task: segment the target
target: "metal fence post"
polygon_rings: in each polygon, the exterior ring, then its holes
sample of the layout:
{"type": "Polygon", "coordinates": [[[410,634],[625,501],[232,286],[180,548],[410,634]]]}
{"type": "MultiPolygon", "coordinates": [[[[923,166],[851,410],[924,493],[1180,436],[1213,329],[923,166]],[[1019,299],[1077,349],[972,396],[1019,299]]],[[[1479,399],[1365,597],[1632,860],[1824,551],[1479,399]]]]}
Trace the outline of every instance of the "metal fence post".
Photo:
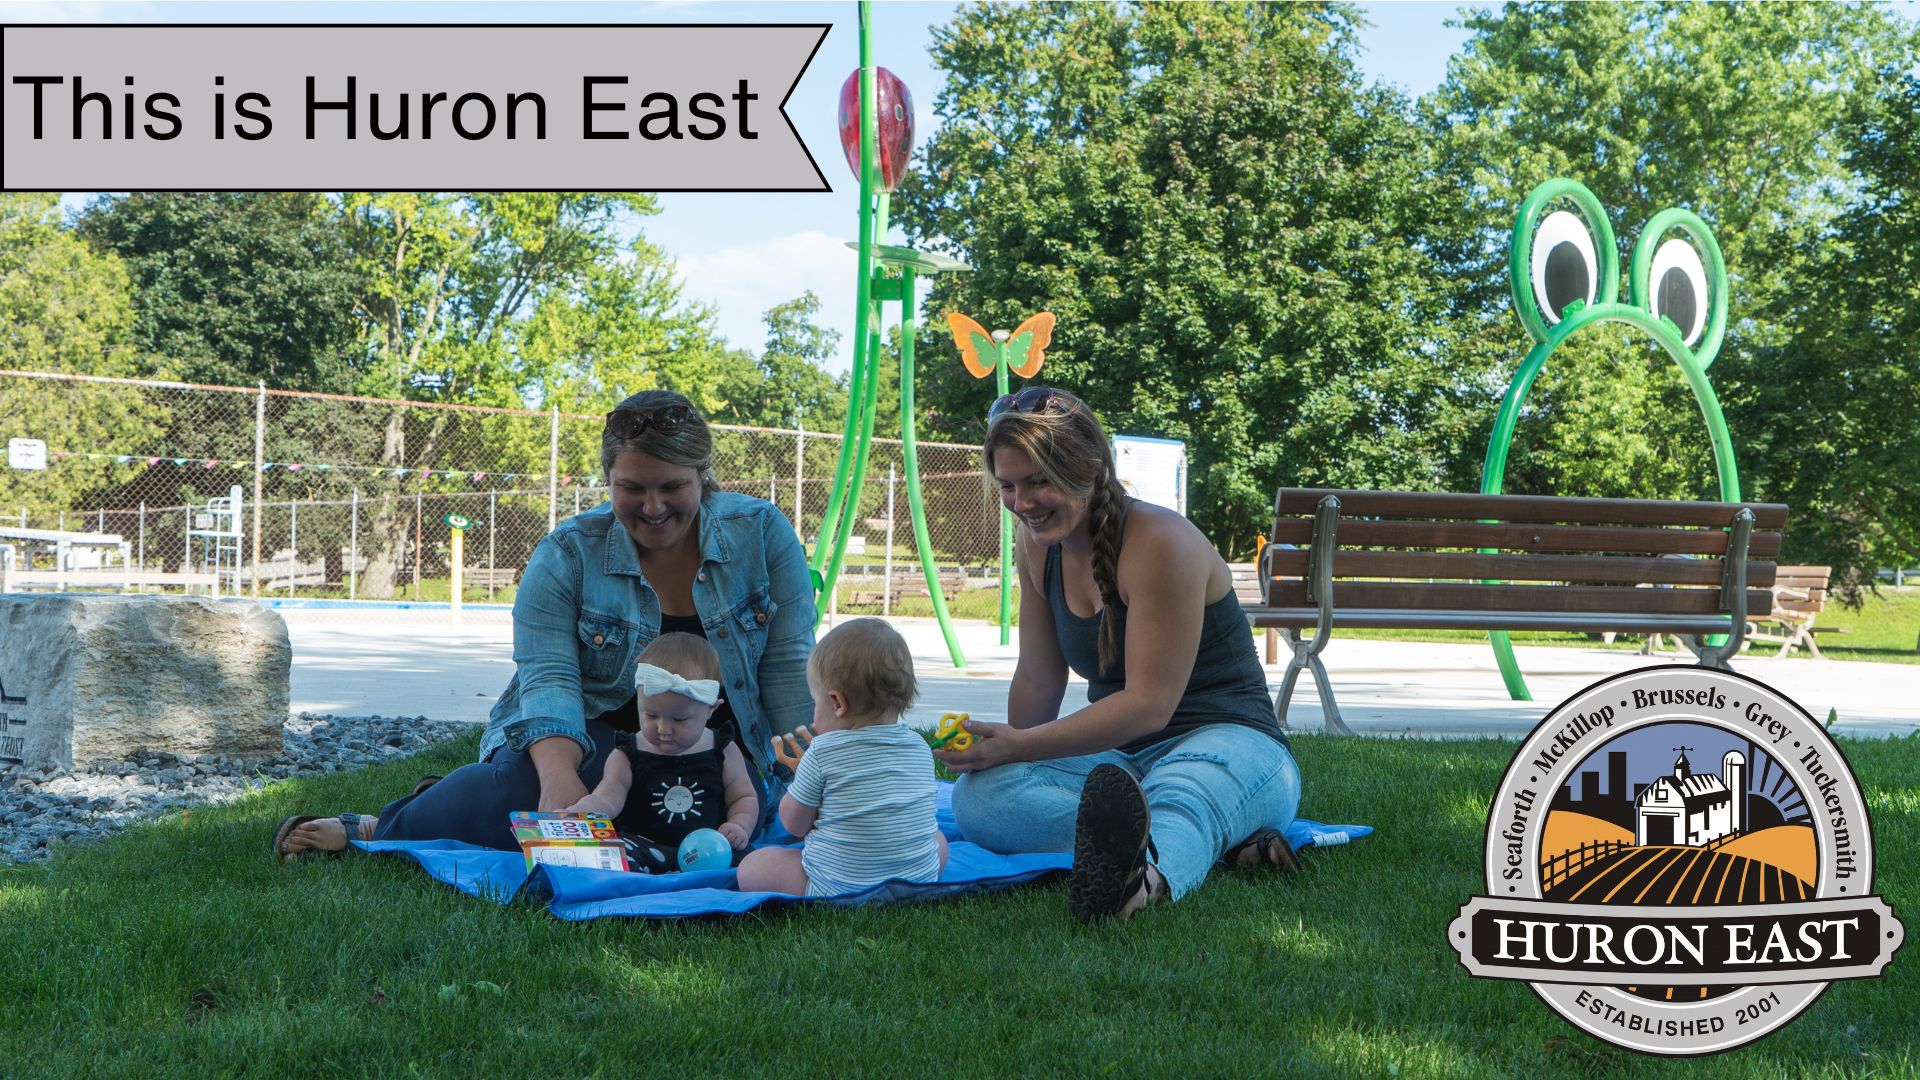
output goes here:
{"type": "Polygon", "coordinates": [[[889,463],[887,486],[887,522],[885,544],[884,573],[882,586],[883,608],[883,617],[890,617],[893,573],[893,544],[895,533],[895,495],[896,469],[894,463],[889,463]]]}
{"type": "Polygon", "coordinates": [[[496,580],[495,576],[496,566],[497,505],[497,491],[489,490],[488,559],[488,581],[489,603],[495,599],[496,580]]]}
{"type": "MultiPolygon", "coordinates": [[[[145,542],[146,526],[145,522],[146,510],[144,499],[139,503],[138,532],[138,561],[143,574],[145,570],[145,542]]],[[[144,592],[144,583],[142,583],[137,591],[144,592]]]]}
{"type": "Polygon", "coordinates": [[[557,525],[558,456],[559,420],[557,406],[551,406],[549,470],[549,515],[548,526],[550,531],[557,525]]]}
{"type": "Polygon", "coordinates": [[[257,600],[260,594],[263,503],[264,445],[264,418],[266,393],[263,380],[258,383],[258,395],[256,407],[253,500],[252,557],[253,566],[251,592],[253,598],[257,600]]]}
{"type": "Polygon", "coordinates": [[[796,533],[800,535],[804,543],[804,527],[802,519],[803,510],[804,460],[804,448],[805,434],[804,429],[800,427],[801,419],[796,416],[795,484],[793,522],[796,533]]]}
{"type": "Polygon", "coordinates": [[[297,501],[289,500],[290,520],[290,543],[291,557],[289,561],[286,589],[289,596],[293,595],[296,587],[295,580],[297,573],[299,559],[297,541],[297,501]]]}
{"type": "Polygon", "coordinates": [[[353,487],[351,495],[350,528],[350,548],[348,566],[349,582],[349,601],[355,598],[357,587],[357,545],[359,493],[357,487],[353,487]]]}
{"type": "Polygon", "coordinates": [[[423,559],[422,546],[422,530],[423,494],[416,492],[416,523],[413,553],[413,599],[417,601],[421,598],[420,585],[423,559]]]}

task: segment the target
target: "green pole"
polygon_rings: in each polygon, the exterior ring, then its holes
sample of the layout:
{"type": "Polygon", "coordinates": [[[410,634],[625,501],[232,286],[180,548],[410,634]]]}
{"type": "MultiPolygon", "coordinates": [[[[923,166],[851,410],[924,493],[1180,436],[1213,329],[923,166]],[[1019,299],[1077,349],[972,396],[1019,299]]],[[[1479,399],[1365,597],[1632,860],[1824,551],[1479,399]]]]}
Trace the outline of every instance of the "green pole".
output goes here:
{"type": "MultiPolygon", "coordinates": [[[[1002,505],[1001,513],[1000,635],[999,642],[1002,646],[1009,644],[1011,631],[1011,581],[1013,557],[1014,531],[1013,515],[1002,505]]],[[[1005,343],[1000,343],[995,359],[996,399],[1009,393],[1008,352],[1005,343]]]]}
{"type": "Polygon", "coordinates": [[[918,468],[915,428],[914,379],[914,337],[916,329],[915,272],[911,266],[902,267],[903,305],[901,340],[901,406],[904,466],[910,513],[916,545],[934,611],[955,668],[965,670],[966,664],[946,606],[927,526],[918,468]]]}
{"type": "MultiPolygon", "coordinates": [[[[859,51],[860,67],[861,151],[858,270],[853,364],[846,421],[832,487],[810,566],[818,573],[838,551],[837,536],[846,486],[862,421],[860,406],[870,358],[867,354],[875,241],[873,206],[876,175],[877,114],[875,108],[875,78],[872,57],[872,31],[868,0],[861,0],[859,51]]],[[[824,612],[830,604],[817,601],[817,612],[824,612]]],[[[830,591],[834,583],[823,580],[822,592],[830,591]]]]}

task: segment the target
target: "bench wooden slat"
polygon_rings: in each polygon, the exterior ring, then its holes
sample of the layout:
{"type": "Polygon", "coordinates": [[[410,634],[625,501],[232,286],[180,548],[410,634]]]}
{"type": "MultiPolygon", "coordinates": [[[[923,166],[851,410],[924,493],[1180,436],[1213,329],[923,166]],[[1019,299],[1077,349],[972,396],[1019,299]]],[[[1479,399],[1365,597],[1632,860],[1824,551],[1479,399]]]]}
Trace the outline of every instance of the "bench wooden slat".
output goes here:
{"type": "MultiPolygon", "coordinates": [[[[1676,614],[1712,614],[1722,611],[1720,589],[1666,588],[1639,589],[1598,586],[1379,583],[1339,581],[1332,586],[1335,606],[1386,609],[1452,609],[1456,610],[1676,614]]],[[[1267,607],[1309,607],[1306,582],[1276,578],[1269,587],[1267,607]]],[[[1749,612],[1762,613],[1772,609],[1771,590],[1748,591],[1749,612]]]]}
{"type": "MultiPolygon", "coordinates": [[[[1725,578],[1725,560],[1556,555],[1492,555],[1468,553],[1348,551],[1336,550],[1332,570],[1334,577],[1419,578],[1586,583],[1719,585],[1725,578]]],[[[1268,557],[1268,569],[1274,576],[1303,578],[1309,573],[1310,553],[1306,550],[1272,550],[1268,557]]],[[[1773,563],[1748,562],[1748,584],[1755,586],[1773,585],[1773,563]]]]}
{"type": "MultiPolygon", "coordinates": [[[[1509,550],[1624,552],[1640,554],[1682,554],[1725,555],[1729,534],[1717,528],[1690,529],[1624,528],[1493,523],[1467,525],[1454,523],[1365,521],[1342,519],[1337,528],[1337,540],[1342,548],[1367,546],[1490,548],[1509,550]]],[[[1312,518],[1289,518],[1275,523],[1271,541],[1305,547],[1312,541],[1312,518]]],[[[1780,533],[1755,531],[1749,544],[1749,558],[1764,559],[1778,555],[1782,543],[1780,533]]]]}
{"type": "Polygon", "coordinates": [[[1340,497],[1342,516],[1379,517],[1420,517],[1459,520],[1489,519],[1507,522],[1680,526],[1728,526],[1734,514],[1743,506],[1753,510],[1756,529],[1782,529],[1786,522],[1787,506],[1767,503],[1673,502],[1657,500],[1598,499],[1516,495],[1470,495],[1453,493],[1377,492],[1326,489],[1281,489],[1276,498],[1276,517],[1313,515],[1322,497],[1331,494],[1340,497]]]}
{"type": "Polygon", "coordinates": [[[1824,610],[1824,599],[1806,600],[1776,599],[1773,607],[1777,610],[1800,613],[1816,614],[1824,610]]]}
{"type": "MultiPolygon", "coordinates": [[[[1526,630],[1682,634],[1726,633],[1730,628],[1729,616],[1562,612],[1499,612],[1439,610],[1389,610],[1336,607],[1331,621],[1335,628],[1410,629],[1526,630]]],[[[1254,628],[1312,628],[1318,624],[1317,608],[1247,608],[1247,614],[1254,628]]]]}

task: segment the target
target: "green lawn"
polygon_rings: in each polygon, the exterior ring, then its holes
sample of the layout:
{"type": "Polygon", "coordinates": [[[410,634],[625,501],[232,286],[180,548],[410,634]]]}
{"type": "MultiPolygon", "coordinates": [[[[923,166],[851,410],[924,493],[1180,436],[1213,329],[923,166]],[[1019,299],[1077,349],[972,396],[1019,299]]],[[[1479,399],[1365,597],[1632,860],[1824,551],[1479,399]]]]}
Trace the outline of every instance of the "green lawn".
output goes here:
{"type": "MultiPolygon", "coordinates": [[[[360,773],[274,785],[238,804],[172,816],[101,841],[63,849],[52,863],[0,869],[0,1074],[12,1076],[320,1075],[581,1076],[752,1074],[1515,1076],[1920,1076],[1920,962],[1908,948],[1882,981],[1838,983],[1802,1017],[1762,1043],[1702,1061],[1666,1062],[1610,1048],[1559,1021],[1523,985],[1467,978],[1443,939],[1444,926],[1476,889],[1485,807],[1514,744],[1495,741],[1432,742],[1296,736],[1311,817],[1377,825],[1376,836],[1313,857],[1298,878],[1223,876],[1177,906],[1156,909],[1127,925],[1085,928],[1069,920],[1061,883],[935,905],[803,910],[684,923],[561,922],[534,905],[494,906],[438,885],[403,860],[365,856],[276,867],[266,854],[270,827],[283,813],[373,807],[417,776],[466,761],[473,740],[360,773]]],[[[1879,887],[1911,928],[1920,923],[1920,739],[1842,742],[1868,792],[1878,850],[1879,887]]]]}

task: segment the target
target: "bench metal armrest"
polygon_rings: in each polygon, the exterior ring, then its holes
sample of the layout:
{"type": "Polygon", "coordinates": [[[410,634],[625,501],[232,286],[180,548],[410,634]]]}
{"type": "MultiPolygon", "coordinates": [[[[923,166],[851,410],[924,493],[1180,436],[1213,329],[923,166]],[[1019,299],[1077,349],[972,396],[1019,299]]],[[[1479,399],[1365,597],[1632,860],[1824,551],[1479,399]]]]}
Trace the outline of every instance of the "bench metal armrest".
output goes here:
{"type": "Polygon", "coordinates": [[[1741,642],[1745,635],[1748,618],[1746,587],[1747,577],[1747,558],[1755,517],[1750,508],[1743,507],[1734,515],[1728,545],[1722,595],[1723,605],[1731,614],[1731,630],[1725,643],[1712,651],[1713,662],[1721,665],[1740,652],[1741,642]]]}
{"type": "Polygon", "coordinates": [[[1338,496],[1328,495],[1319,500],[1309,558],[1308,598],[1317,605],[1318,615],[1314,641],[1307,655],[1316,656],[1329,641],[1333,622],[1332,569],[1337,542],[1337,527],[1341,506],[1338,496]]]}

